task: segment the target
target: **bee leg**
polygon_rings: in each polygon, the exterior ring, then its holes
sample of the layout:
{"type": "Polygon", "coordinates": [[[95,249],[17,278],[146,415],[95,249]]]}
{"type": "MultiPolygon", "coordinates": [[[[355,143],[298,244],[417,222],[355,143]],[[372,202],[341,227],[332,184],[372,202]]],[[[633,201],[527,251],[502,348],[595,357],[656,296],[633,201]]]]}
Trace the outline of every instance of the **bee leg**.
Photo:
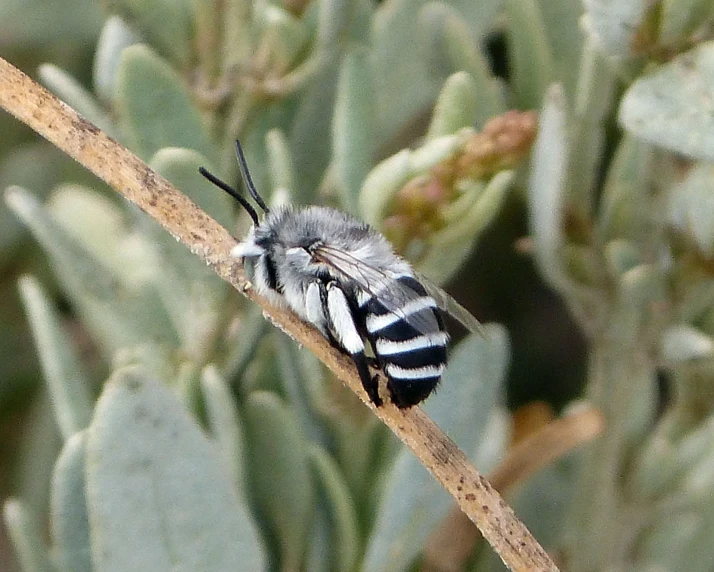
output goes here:
{"type": "Polygon", "coordinates": [[[379,385],[378,384],[379,377],[377,374],[373,375],[370,372],[367,358],[363,352],[356,354],[350,354],[356,366],[363,386],[371,401],[375,406],[380,407],[383,403],[378,390],[379,385]]]}
{"type": "Polygon", "coordinates": [[[382,369],[381,363],[380,362],[378,358],[374,356],[366,356],[367,363],[373,368],[376,369],[382,369]]]}
{"type": "Polygon", "coordinates": [[[351,356],[357,368],[363,386],[371,401],[377,406],[383,405],[378,390],[378,376],[372,376],[365,352],[364,342],[359,333],[346,295],[337,282],[330,281],[320,291],[324,314],[327,322],[328,329],[334,337],[339,347],[351,356]]]}

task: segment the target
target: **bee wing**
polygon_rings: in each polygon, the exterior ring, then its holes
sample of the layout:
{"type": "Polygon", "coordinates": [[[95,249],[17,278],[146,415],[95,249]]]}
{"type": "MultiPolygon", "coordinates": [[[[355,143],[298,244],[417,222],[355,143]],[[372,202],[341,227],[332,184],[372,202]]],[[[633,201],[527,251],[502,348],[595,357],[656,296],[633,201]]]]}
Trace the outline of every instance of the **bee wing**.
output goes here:
{"type": "Polygon", "coordinates": [[[485,338],[489,337],[483,325],[471,313],[444,290],[430,281],[422,275],[417,274],[417,278],[431,297],[436,301],[437,305],[441,310],[450,315],[465,327],[469,332],[478,334],[485,338]]]}
{"type": "MultiPolygon", "coordinates": [[[[339,272],[355,282],[359,287],[380,301],[388,310],[406,321],[420,333],[433,332],[433,324],[420,313],[405,315],[402,309],[409,301],[419,298],[420,294],[401,282],[346,252],[327,246],[321,246],[316,249],[316,256],[322,262],[330,265],[339,272]]],[[[446,292],[421,275],[415,273],[415,278],[421,283],[428,295],[434,299],[439,309],[453,317],[469,331],[487,337],[484,327],[470,312],[446,292]]]]}
{"type": "MultiPolygon", "coordinates": [[[[405,321],[420,333],[433,333],[436,324],[433,319],[427,314],[420,312],[405,314],[403,309],[409,302],[422,297],[420,293],[381,270],[342,250],[325,245],[321,245],[314,250],[313,255],[317,261],[327,264],[353,282],[362,290],[378,300],[387,310],[405,321]]],[[[438,306],[439,301],[435,299],[438,306]]]]}

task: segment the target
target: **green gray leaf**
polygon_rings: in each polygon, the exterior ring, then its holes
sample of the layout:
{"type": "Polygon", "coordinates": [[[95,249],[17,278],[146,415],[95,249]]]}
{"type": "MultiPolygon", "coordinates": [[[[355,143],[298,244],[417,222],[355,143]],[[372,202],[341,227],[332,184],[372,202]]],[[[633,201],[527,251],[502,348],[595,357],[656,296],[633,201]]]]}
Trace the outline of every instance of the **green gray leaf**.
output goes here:
{"type": "MultiPolygon", "coordinates": [[[[182,346],[188,355],[198,362],[202,361],[211,344],[224,311],[224,304],[229,288],[210,268],[145,214],[137,212],[137,222],[147,238],[146,249],[153,253],[155,268],[150,277],[181,339],[182,346]]],[[[228,195],[205,180],[198,172],[198,166],[209,166],[207,159],[196,152],[188,149],[166,148],[156,153],[150,162],[151,167],[188,195],[195,202],[225,226],[231,227],[233,216],[232,200],[228,195]]]]}
{"type": "Polygon", "coordinates": [[[113,102],[116,92],[116,85],[117,73],[122,51],[128,46],[139,43],[140,39],[124,22],[120,17],[112,16],[106,20],[98,40],[94,58],[93,73],[94,88],[99,97],[106,102],[113,102]]]}
{"type": "Polygon", "coordinates": [[[111,12],[119,15],[148,42],[154,46],[164,55],[184,68],[188,65],[192,49],[191,45],[193,30],[189,3],[184,0],[108,0],[106,8],[111,12]]]}
{"type": "Polygon", "coordinates": [[[249,447],[249,468],[253,497],[263,517],[269,525],[276,539],[282,570],[299,570],[304,557],[312,521],[314,495],[306,442],[293,412],[275,395],[268,392],[261,391],[250,394],[245,403],[244,411],[249,447]]]}
{"type": "Polygon", "coordinates": [[[53,472],[51,494],[51,510],[50,521],[55,561],[59,570],[63,572],[93,572],[91,557],[90,534],[85,491],[86,445],[86,432],[79,432],[68,439],[58,459],[53,472]]]}
{"type": "Polygon", "coordinates": [[[49,557],[48,551],[43,539],[43,533],[39,520],[22,500],[16,498],[12,498],[5,501],[3,507],[3,515],[5,524],[15,551],[24,572],[55,572],[49,557]]]}
{"type": "Polygon", "coordinates": [[[83,319],[110,357],[119,349],[136,346],[150,340],[174,346],[177,342],[167,317],[154,293],[138,280],[136,274],[130,276],[128,271],[138,272],[136,265],[127,265],[125,256],[137,252],[117,243],[120,230],[116,225],[115,213],[98,199],[96,203],[84,200],[88,195],[86,190],[66,197],[72,200],[65,203],[65,214],[73,205],[84,204],[95,217],[94,223],[104,230],[92,233],[93,226],[87,218],[81,223],[74,217],[74,225],[66,229],[57,217],[48,212],[28,191],[15,187],[6,193],[7,204],[28,227],[48,255],[61,284],[83,319]],[[80,243],[77,238],[87,231],[88,242],[80,243]],[[123,266],[127,271],[120,275],[117,269],[123,266]]]}
{"type": "Polygon", "coordinates": [[[649,4],[646,0],[585,0],[586,20],[586,29],[596,40],[602,50],[609,55],[621,58],[626,58],[634,55],[634,36],[643,24],[649,4]]]}
{"type": "MultiPolygon", "coordinates": [[[[505,103],[496,80],[491,72],[487,58],[474,38],[470,25],[454,7],[442,2],[432,2],[425,5],[419,13],[420,27],[424,30],[425,42],[433,44],[431,48],[427,50],[431,59],[431,65],[435,70],[434,74],[439,77],[451,74],[447,79],[436,105],[435,115],[440,113],[440,107],[446,112],[449,108],[447,102],[440,103],[449,82],[460,73],[467,73],[472,81],[467,93],[464,85],[461,105],[462,107],[466,97],[473,99],[469,120],[457,127],[471,126],[481,128],[489,118],[499,114],[505,110],[505,103]]],[[[442,135],[454,132],[452,131],[441,131],[442,135]]],[[[428,137],[433,136],[431,127],[428,137]]]]}
{"type": "Polygon", "coordinates": [[[714,165],[707,163],[696,164],[687,174],[685,178],[673,189],[670,195],[670,217],[680,230],[691,234],[702,253],[708,257],[714,256],[714,165]]]}
{"type": "Polygon", "coordinates": [[[359,193],[363,183],[373,163],[375,150],[374,101],[373,85],[369,52],[360,46],[349,51],[345,57],[339,75],[333,123],[333,158],[337,183],[341,196],[342,209],[353,214],[357,214],[359,193]]]}
{"type": "Polygon", "coordinates": [[[122,52],[117,74],[116,101],[120,124],[134,149],[146,161],[164,147],[181,147],[195,150],[208,158],[211,163],[215,163],[216,151],[209,138],[199,110],[195,105],[183,80],[169,64],[147,46],[138,44],[125,48],[122,52]]]}
{"type": "Polygon", "coordinates": [[[711,23],[711,19],[714,15],[714,4],[706,0],[662,0],[661,7],[660,26],[658,40],[661,45],[677,45],[687,41],[696,30],[711,23]]]}
{"type": "Polygon", "coordinates": [[[354,570],[359,552],[360,542],[359,530],[356,510],[346,482],[335,461],[329,454],[322,449],[314,445],[309,448],[310,461],[319,487],[319,492],[329,510],[330,533],[329,544],[332,548],[333,570],[348,571],[354,570]]]}
{"type": "Polygon", "coordinates": [[[201,386],[208,425],[224,464],[227,473],[230,477],[238,494],[241,499],[245,497],[246,480],[244,430],[234,396],[231,392],[225,380],[214,365],[208,365],[201,374],[201,386]]]}
{"type": "Polygon", "coordinates": [[[453,74],[447,79],[437,100],[426,137],[428,139],[452,134],[462,128],[471,126],[475,123],[476,109],[478,105],[478,96],[476,84],[471,75],[466,72],[458,72],[453,74]]]}
{"type": "Polygon", "coordinates": [[[539,4],[536,0],[505,0],[506,16],[509,22],[508,28],[509,56],[514,94],[520,109],[540,109],[548,87],[555,78],[553,56],[539,4]]]}
{"type": "Polygon", "coordinates": [[[158,381],[148,377],[138,368],[126,368],[115,372],[108,382],[88,431],[87,448],[87,492],[93,561],[98,572],[135,570],[170,571],[179,569],[224,572],[239,570],[263,572],[266,558],[247,506],[240,504],[215,448],[185,411],[175,395],[158,381]]]}
{"type": "Polygon", "coordinates": [[[635,136],[655,145],[695,159],[714,161],[714,116],[711,111],[711,102],[714,97],[714,42],[705,42],[694,49],[668,62],[662,66],[636,80],[625,93],[619,109],[619,123],[635,136]]]}
{"type": "Polygon", "coordinates": [[[65,440],[88,425],[93,409],[93,402],[88,379],[57,313],[37,280],[31,276],[25,276],[19,279],[20,294],[31,325],[56,419],[65,440]]]}
{"type": "Polygon", "coordinates": [[[566,131],[567,125],[565,96],[560,85],[554,85],[549,89],[544,106],[541,112],[539,129],[532,153],[532,164],[528,186],[528,197],[530,231],[534,241],[536,260],[542,273],[554,284],[561,284],[565,279],[564,271],[560,257],[564,241],[563,232],[566,184],[566,174],[568,162],[569,150],[566,131]]]}
{"type": "Polygon", "coordinates": [[[438,284],[443,284],[456,273],[471,253],[478,238],[498,214],[515,177],[514,171],[501,171],[491,178],[486,186],[478,182],[464,181],[464,193],[461,198],[465,200],[458,205],[464,209],[444,229],[432,235],[429,239],[426,254],[418,263],[419,270],[438,284]]]}

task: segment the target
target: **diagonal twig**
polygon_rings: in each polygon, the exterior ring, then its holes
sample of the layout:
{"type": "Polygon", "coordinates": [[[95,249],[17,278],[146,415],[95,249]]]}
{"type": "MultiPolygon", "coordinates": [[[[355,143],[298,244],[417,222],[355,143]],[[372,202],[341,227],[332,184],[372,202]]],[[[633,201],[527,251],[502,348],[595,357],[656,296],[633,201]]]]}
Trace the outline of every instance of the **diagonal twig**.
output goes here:
{"type": "Polygon", "coordinates": [[[372,406],[363,390],[357,373],[350,359],[333,348],[319,332],[288,311],[273,306],[254,292],[242,269],[229,254],[236,241],[226,230],[138,158],[12,65],[0,58],[0,106],[68,154],[149,215],[205,262],[220,276],[261,307],[272,322],[310,350],[371,408],[374,413],[406,444],[446,489],[512,571],[557,571],[555,564],[492,487],[470,463],[466,457],[420,408],[401,411],[388,403],[378,409],[372,406]]]}

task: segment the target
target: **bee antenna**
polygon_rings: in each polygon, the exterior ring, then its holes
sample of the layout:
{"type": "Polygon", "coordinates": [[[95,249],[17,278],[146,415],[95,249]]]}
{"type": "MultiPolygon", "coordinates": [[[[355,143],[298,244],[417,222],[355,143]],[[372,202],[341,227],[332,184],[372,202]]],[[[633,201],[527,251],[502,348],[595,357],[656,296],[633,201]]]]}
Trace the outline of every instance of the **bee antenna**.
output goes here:
{"type": "Polygon", "coordinates": [[[258,193],[252,180],[243,150],[239,140],[235,141],[236,152],[242,177],[250,195],[266,214],[270,212],[270,210],[267,206],[262,198],[258,193]]]}
{"type": "Polygon", "coordinates": [[[254,208],[236,190],[201,166],[198,170],[200,174],[210,181],[212,183],[220,188],[237,200],[250,216],[256,226],[259,224],[258,216],[254,208]]]}

